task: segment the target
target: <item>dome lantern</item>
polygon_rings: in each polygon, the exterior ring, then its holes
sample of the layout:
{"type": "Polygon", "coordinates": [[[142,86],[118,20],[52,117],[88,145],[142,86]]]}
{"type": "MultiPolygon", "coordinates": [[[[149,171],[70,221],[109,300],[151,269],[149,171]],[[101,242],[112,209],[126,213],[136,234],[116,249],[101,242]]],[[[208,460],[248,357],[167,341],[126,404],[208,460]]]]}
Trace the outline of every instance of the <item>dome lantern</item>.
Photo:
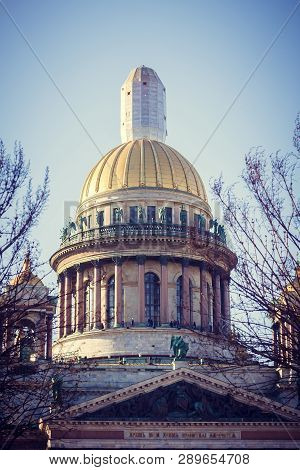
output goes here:
{"type": "Polygon", "coordinates": [[[164,86],[156,72],[152,69],[143,65],[132,70],[121,88],[121,136],[122,144],[132,140],[145,138],[152,139],[164,142],[167,134],[166,127],[166,91],[164,86]]]}

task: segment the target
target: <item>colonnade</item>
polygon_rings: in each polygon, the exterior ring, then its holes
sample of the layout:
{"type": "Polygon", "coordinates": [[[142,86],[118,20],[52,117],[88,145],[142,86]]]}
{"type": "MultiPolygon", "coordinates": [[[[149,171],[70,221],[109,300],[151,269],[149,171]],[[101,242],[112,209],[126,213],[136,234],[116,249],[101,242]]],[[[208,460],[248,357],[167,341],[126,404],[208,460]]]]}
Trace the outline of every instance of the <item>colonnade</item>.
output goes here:
{"type": "MultiPolygon", "coordinates": [[[[8,351],[10,356],[16,357],[19,355],[20,341],[24,340],[25,336],[22,331],[24,327],[28,327],[29,326],[32,331],[34,342],[32,345],[32,353],[35,353],[38,358],[43,359],[52,359],[52,325],[53,315],[48,313],[47,314],[41,313],[39,321],[34,321],[29,312],[28,314],[18,321],[15,314],[11,317],[5,319],[0,326],[0,353],[8,351]],[[16,330],[19,330],[19,335],[16,337],[16,330]]],[[[36,312],[32,315],[36,317],[36,312]]],[[[17,316],[21,316],[18,312],[17,316]]]]}
{"type": "MultiPolygon", "coordinates": [[[[59,318],[59,339],[74,332],[81,333],[86,329],[103,329],[108,326],[107,315],[107,291],[101,282],[104,276],[103,266],[110,260],[101,261],[93,261],[91,286],[93,308],[89,314],[88,328],[85,324],[85,300],[84,293],[85,289],[84,276],[85,265],[77,265],[65,271],[59,275],[59,300],[58,304],[59,318]],[[75,305],[72,307],[72,296],[75,296],[75,305]],[[74,317],[72,321],[72,308],[75,308],[74,317]]],[[[230,331],[230,307],[229,278],[218,270],[212,268],[205,262],[198,263],[199,271],[199,282],[200,300],[198,308],[200,312],[200,325],[195,326],[203,331],[226,334],[230,331]]],[[[168,326],[172,319],[169,314],[170,308],[168,290],[168,263],[171,262],[167,256],[159,256],[160,268],[159,278],[160,306],[159,311],[160,325],[168,326]]],[[[124,324],[123,309],[123,262],[122,257],[113,258],[114,266],[114,322],[112,326],[118,327],[124,324]]],[[[190,279],[190,259],[181,259],[182,277],[182,303],[181,326],[191,327],[196,322],[191,318],[190,279]]],[[[136,319],[135,326],[146,326],[145,307],[145,265],[147,258],[144,254],[135,257],[137,265],[137,290],[138,294],[137,313],[133,312],[136,319]]]]}

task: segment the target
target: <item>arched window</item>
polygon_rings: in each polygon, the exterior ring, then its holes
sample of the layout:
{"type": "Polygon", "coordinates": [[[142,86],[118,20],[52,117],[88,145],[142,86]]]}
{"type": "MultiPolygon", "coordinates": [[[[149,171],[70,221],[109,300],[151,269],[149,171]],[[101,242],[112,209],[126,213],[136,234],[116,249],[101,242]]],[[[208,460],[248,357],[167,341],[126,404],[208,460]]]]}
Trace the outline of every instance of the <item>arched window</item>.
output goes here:
{"type": "Polygon", "coordinates": [[[22,319],[18,324],[15,329],[15,334],[14,332],[15,340],[15,345],[19,347],[19,357],[21,361],[29,361],[31,356],[31,355],[35,353],[36,330],[35,325],[31,320],[27,319],[22,319]]]}
{"type": "MultiPolygon", "coordinates": [[[[183,324],[183,295],[182,280],[182,276],[179,276],[176,283],[176,301],[177,313],[177,317],[176,319],[179,324],[183,324]]],[[[191,325],[193,316],[192,313],[193,309],[192,294],[192,283],[190,279],[189,282],[189,317],[190,315],[189,321],[191,325]]]]}
{"type": "Polygon", "coordinates": [[[160,322],[160,285],[158,276],[155,274],[150,272],[145,274],[145,315],[147,324],[151,326],[159,326],[160,322]]]}
{"type": "Polygon", "coordinates": [[[115,304],[115,277],[114,275],[109,278],[107,285],[107,327],[110,328],[114,326],[114,322],[115,304]]]}

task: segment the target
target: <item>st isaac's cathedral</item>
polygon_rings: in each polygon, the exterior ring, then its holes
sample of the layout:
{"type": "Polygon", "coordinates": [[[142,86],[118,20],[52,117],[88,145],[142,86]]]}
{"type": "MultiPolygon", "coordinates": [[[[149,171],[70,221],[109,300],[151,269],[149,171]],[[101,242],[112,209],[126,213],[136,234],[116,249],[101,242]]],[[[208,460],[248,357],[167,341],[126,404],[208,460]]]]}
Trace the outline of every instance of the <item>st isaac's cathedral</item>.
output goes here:
{"type": "Polygon", "coordinates": [[[59,279],[59,333],[53,347],[53,358],[66,363],[76,359],[77,383],[74,387],[71,405],[57,417],[41,420],[40,428],[48,435],[48,448],[166,449],[237,448],[292,448],[300,444],[299,410],[282,402],[280,394],[271,395],[279,378],[275,368],[263,367],[233,345],[230,314],[230,275],[237,262],[236,254],[227,246],[225,229],[213,216],[202,180],[190,161],[166,143],[166,90],[155,70],[141,66],[131,71],[121,88],[121,144],[109,151],[89,172],[82,187],[76,218],[64,228],[61,246],[52,256],[50,262],[59,279]]]}

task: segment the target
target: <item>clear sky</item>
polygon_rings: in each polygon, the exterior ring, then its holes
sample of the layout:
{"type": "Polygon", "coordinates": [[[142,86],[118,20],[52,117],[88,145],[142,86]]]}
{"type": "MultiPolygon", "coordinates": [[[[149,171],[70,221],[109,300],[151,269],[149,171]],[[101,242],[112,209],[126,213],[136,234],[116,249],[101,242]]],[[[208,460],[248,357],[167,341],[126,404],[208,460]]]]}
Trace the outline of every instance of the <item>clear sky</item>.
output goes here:
{"type": "MultiPolygon", "coordinates": [[[[154,0],[147,1],[85,0],[0,0],[0,47],[1,67],[0,108],[0,134],[8,149],[12,149],[15,139],[22,142],[26,156],[30,159],[35,183],[40,182],[45,165],[50,166],[51,196],[35,235],[40,241],[43,258],[47,259],[59,247],[59,234],[62,227],[64,202],[78,200],[82,184],[90,169],[101,156],[96,145],[103,154],[119,143],[120,87],[131,69],[142,64],[154,68],[167,88],[167,112],[168,144],[174,147],[190,160],[194,160],[224,114],[297,4],[299,0],[154,0]],[[3,8],[2,2],[6,7],[35,52],[92,137],[92,141],[78,122],[3,8]]],[[[208,189],[210,178],[223,173],[226,182],[231,183],[237,179],[242,169],[244,154],[253,146],[262,145],[269,153],[278,149],[291,150],[294,121],[300,108],[300,6],[271,48],[244,90],[198,159],[195,164],[208,189]]]]}

